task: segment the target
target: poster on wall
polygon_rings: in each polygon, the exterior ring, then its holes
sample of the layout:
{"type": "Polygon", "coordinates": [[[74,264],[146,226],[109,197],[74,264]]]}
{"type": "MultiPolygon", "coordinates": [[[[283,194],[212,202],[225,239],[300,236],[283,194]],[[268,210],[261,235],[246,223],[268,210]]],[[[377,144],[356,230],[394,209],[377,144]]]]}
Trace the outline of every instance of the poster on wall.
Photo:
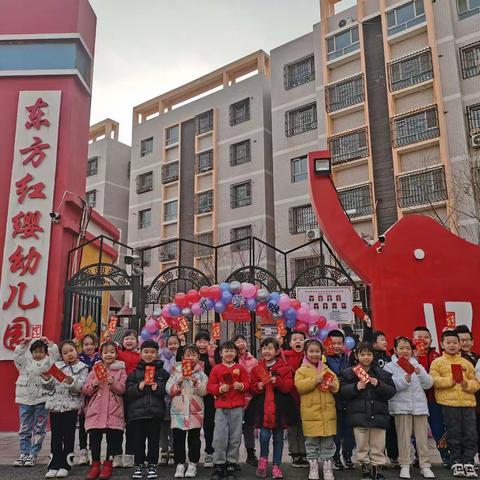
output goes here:
{"type": "Polygon", "coordinates": [[[351,286],[336,286],[334,287],[296,287],[296,298],[302,303],[308,303],[311,309],[317,310],[328,320],[333,320],[340,324],[351,324],[355,320],[352,312],[353,302],[353,291],[351,286]]]}
{"type": "Polygon", "coordinates": [[[1,275],[0,300],[0,360],[11,360],[16,346],[26,337],[38,337],[42,336],[50,243],[51,221],[49,213],[53,211],[53,198],[54,194],[61,96],[61,91],[22,91],[19,95],[11,179],[5,240],[3,247],[3,263],[1,275]]]}

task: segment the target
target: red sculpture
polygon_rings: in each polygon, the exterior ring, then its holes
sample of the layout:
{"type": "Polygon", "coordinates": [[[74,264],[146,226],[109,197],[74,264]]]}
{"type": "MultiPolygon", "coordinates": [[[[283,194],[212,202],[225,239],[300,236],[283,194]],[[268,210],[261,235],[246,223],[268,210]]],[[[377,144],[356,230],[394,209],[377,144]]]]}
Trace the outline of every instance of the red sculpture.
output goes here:
{"type": "Polygon", "coordinates": [[[328,150],[309,153],[309,185],[312,204],[322,232],[339,255],[371,289],[371,313],[375,328],[384,331],[390,340],[399,335],[411,335],[415,326],[424,325],[431,330],[435,346],[446,324],[447,312],[455,312],[456,324],[464,324],[472,328],[475,341],[480,345],[480,329],[476,321],[480,311],[480,247],[460,238],[429,217],[420,215],[410,215],[402,218],[386,232],[384,241],[370,246],[357,234],[344,211],[330,176],[315,173],[315,159],[331,158],[328,150]]]}

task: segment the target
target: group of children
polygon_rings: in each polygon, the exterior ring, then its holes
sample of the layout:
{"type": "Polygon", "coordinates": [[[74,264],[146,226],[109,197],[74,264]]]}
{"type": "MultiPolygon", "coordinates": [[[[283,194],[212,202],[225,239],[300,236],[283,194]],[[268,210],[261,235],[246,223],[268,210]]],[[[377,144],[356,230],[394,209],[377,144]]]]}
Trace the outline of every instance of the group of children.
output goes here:
{"type": "Polygon", "coordinates": [[[351,353],[345,352],[344,333],[339,329],[328,333],[328,350],[318,339],[306,339],[304,332],[294,331],[289,335],[289,348],[280,348],[286,339],[266,338],[260,342],[259,361],[248,351],[246,337],[239,335],[217,347],[206,330],[199,331],[190,345],[176,335],[169,336],[163,349],[154,340],[144,340],[139,347],[136,331],[126,331],[121,346],[107,340],[98,347],[95,335],[84,336],[80,355],[75,341],[63,341],[58,348],[45,337],[37,340],[25,339],[15,350],[18,373],[16,395],[20,416],[20,456],[15,462],[16,466],[33,466],[41,449],[49,414],[51,433],[51,457],[45,478],[65,478],[72,467],[77,421],[79,425],[80,463],[88,463],[87,444],[91,453],[91,464],[86,479],[109,479],[115,466],[134,466],[132,479],[158,479],[157,465],[176,465],[174,478],[195,478],[201,454],[201,429],[205,440],[204,467],[213,468],[212,480],[234,480],[239,467],[240,446],[243,437],[248,463],[255,466],[258,478],[284,478],[281,466],[286,428],[293,467],[309,467],[308,480],[318,480],[322,469],[323,480],[334,480],[334,470],[353,469],[352,454],[360,465],[362,479],[383,480],[382,466],[388,462],[400,465],[400,478],[410,479],[410,465],[417,461],[423,478],[436,478],[431,469],[428,446],[429,425],[445,465],[451,468],[454,477],[478,478],[473,463],[478,450],[477,436],[476,393],[480,388],[480,364],[472,349],[473,343],[470,331],[464,326],[442,332],[442,354],[432,349],[430,332],[424,327],[416,328],[412,336],[395,338],[392,358],[388,355],[385,334],[372,331],[367,324],[363,339],[351,353]],[[259,431],[260,457],[255,455],[255,429],[259,431]],[[106,440],[106,458],[101,464],[101,447],[104,436],[106,440]],[[269,470],[270,442],[273,448],[269,470]]]}

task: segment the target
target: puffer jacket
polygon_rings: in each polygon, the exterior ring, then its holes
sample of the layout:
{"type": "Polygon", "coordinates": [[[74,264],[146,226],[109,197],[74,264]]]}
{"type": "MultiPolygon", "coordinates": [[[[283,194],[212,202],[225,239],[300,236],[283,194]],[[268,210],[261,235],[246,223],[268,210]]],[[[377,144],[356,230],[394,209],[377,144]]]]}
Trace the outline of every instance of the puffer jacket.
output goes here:
{"type": "Polygon", "coordinates": [[[414,367],[420,369],[419,374],[413,373],[411,376],[411,381],[407,382],[405,378],[406,372],[397,364],[398,360],[398,356],[392,355],[392,362],[388,363],[384,369],[392,374],[392,378],[395,384],[396,389],[396,393],[389,401],[389,408],[390,414],[395,415],[407,414],[414,415],[429,415],[427,397],[425,391],[431,388],[433,384],[433,379],[413,356],[409,361],[414,367]]]}
{"type": "Polygon", "coordinates": [[[434,360],[431,365],[430,372],[433,378],[434,384],[436,401],[441,405],[455,407],[476,407],[475,393],[480,389],[480,383],[475,377],[475,370],[472,364],[459,353],[455,355],[451,355],[444,352],[442,356],[434,360]],[[461,364],[463,369],[463,377],[467,382],[467,388],[464,390],[461,384],[454,384],[452,387],[452,375],[451,364],[461,364]]]}
{"type": "Polygon", "coordinates": [[[126,387],[128,411],[128,422],[144,419],[155,418],[164,418],[166,409],[165,398],[166,384],[170,375],[163,368],[163,362],[159,360],[154,361],[151,365],[156,366],[154,381],[158,385],[155,391],[150,385],[146,385],[143,391],[138,388],[140,383],[144,380],[146,362],[140,360],[136,368],[127,378],[126,387]]]}
{"type": "Polygon", "coordinates": [[[114,378],[111,384],[106,380],[100,383],[98,388],[93,388],[93,382],[96,378],[95,371],[91,371],[82,390],[85,395],[91,397],[86,408],[85,419],[85,427],[86,431],[93,429],[107,429],[123,430],[125,421],[124,416],[123,396],[126,386],[126,375],[124,362],[116,361],[107,367],[108,376],[114,378]]]}
{"type": "Polygon", "coordinates": [[[87,365],[89,369],[89,373],[92,369],[93,365],[97,362],[102,360],[99,352],[95,352],[95,354],[91,357],[84,352],[79,353],[79,360],[83,363],[87,365]]]}
{"type": "Polygon", "coordinates": [[[83,399],[81,392],[88,375],[88,366],[78,360],[76,364],[67,364],[63,360],[55,362],[55,365],[68,376],[72,377],[74,381],[71,385],[64,382],[60,383],[52,377],[46,382],[42,377],[42,385],[49,393],[46,403],[46,407],[48,410],[61,413],[62,412],[79,410],[82,407],[83,399]]]}
{"type": "Polygon", "coordinates": [[[311,363],[304,362],[295,375],[295,386],[300,396],[300,409],[303,432],[305,436],[310,437],[322,436],[320,437],[332,436],[336,434],[337,421],[336,412],[336,402],[333,394],[339,391],[339,382],[337,377],[333,371],[324,364],[321,370],[324,373],[329,372],[334,375],[333,386],[333,390],[325,392],[320,390],[317,380],[318,371],[311,363]]]}
{"type": "Polygon", "coordinates": [[[357,388],[358,379],[351,367],[342,371],[340,379],[340,396],[347,401],[347,419],[352,427],[376,428],[387,429],[390,424],[390,418],[388,407],[388,401],[395,393],[395,386],[390,373],[384,370],[374,363],[368,372],[371,377],[377,378],[379,384],[375,387],[369,383],[365,389],[359,391],[357,388]]]}
{"type": "Polygon", "coordinates": [[[43,359],[38,361],[33,359],[30,352],[30,346],[33,341],[26,345],[17,345],[14,352],[14,363],[19,372],[19,375],[16,382],[15,402],[18,404],[29,405],[37,405],[46,402],[48,392],[42,386],[42,379],[40,374],[46,372],[60,357],[59,351],[57,345],[53,343],[48,345],[48,355],[43,359]]]}
{"type": "MultiPolygon", "coordinates": [[[[429,374],[430,370],[430,367],[433,361],[441,355],[431,346],[426,354],[427,355],[423,355],[416,357],[418,361],[425,369],[429,374]]],[[[434,389],[432,386],[426,393],[428,402],[431,403],[436,403],[434,389]]]]}
{"type": "MultiPolygon", "coordinates": [[[[258,365],[258,361],[251,353],[247,352],[244,355],[238,356],[238,363],[242,366],[244,367],[250,377],[253,368],[257,365],[258,365]]],[[[248,391],[245,395],[246,401],[247,406],[252,397],[251,393],[248,391]]]]}
{"type": "Polygon", "coordinates": [[[177,364],[166,384],[167,393],[172,397],[170,414],[171,418],[171,428],[177,428],[183,430],[187,430],[201,428],[203,424],[204,412],[204,404],[203,397],[206,395],[208,378],[203,371],[203,364],[197,363],[191,377],[184,378],[182,374],[182,364],[177,364]],[[178,387],[178,382],[183,380],[181,388],[178,387]],[[194,388],[193,380],[197,380],[197,384],[194,388]]]}

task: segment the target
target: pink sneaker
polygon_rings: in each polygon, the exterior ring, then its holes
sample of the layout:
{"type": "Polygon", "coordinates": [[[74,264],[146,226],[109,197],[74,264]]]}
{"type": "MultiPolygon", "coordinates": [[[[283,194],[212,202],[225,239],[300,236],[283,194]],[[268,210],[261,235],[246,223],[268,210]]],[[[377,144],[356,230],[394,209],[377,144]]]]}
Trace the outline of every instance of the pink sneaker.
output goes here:
{"type": "Polygon", "coordinates": [[[272,479],[281,479],[283,478],[283,474],[282,471],[278,465],[274,465],[272,469],[272,479]]]}
{"type": "Polygon", "coordinates": [[[260,478],[266,478],[267,476],[268,463],[268,459],[265,457],[260,457],[259,459],[258,466],[256,472],[256,476],[260,478]]]}

